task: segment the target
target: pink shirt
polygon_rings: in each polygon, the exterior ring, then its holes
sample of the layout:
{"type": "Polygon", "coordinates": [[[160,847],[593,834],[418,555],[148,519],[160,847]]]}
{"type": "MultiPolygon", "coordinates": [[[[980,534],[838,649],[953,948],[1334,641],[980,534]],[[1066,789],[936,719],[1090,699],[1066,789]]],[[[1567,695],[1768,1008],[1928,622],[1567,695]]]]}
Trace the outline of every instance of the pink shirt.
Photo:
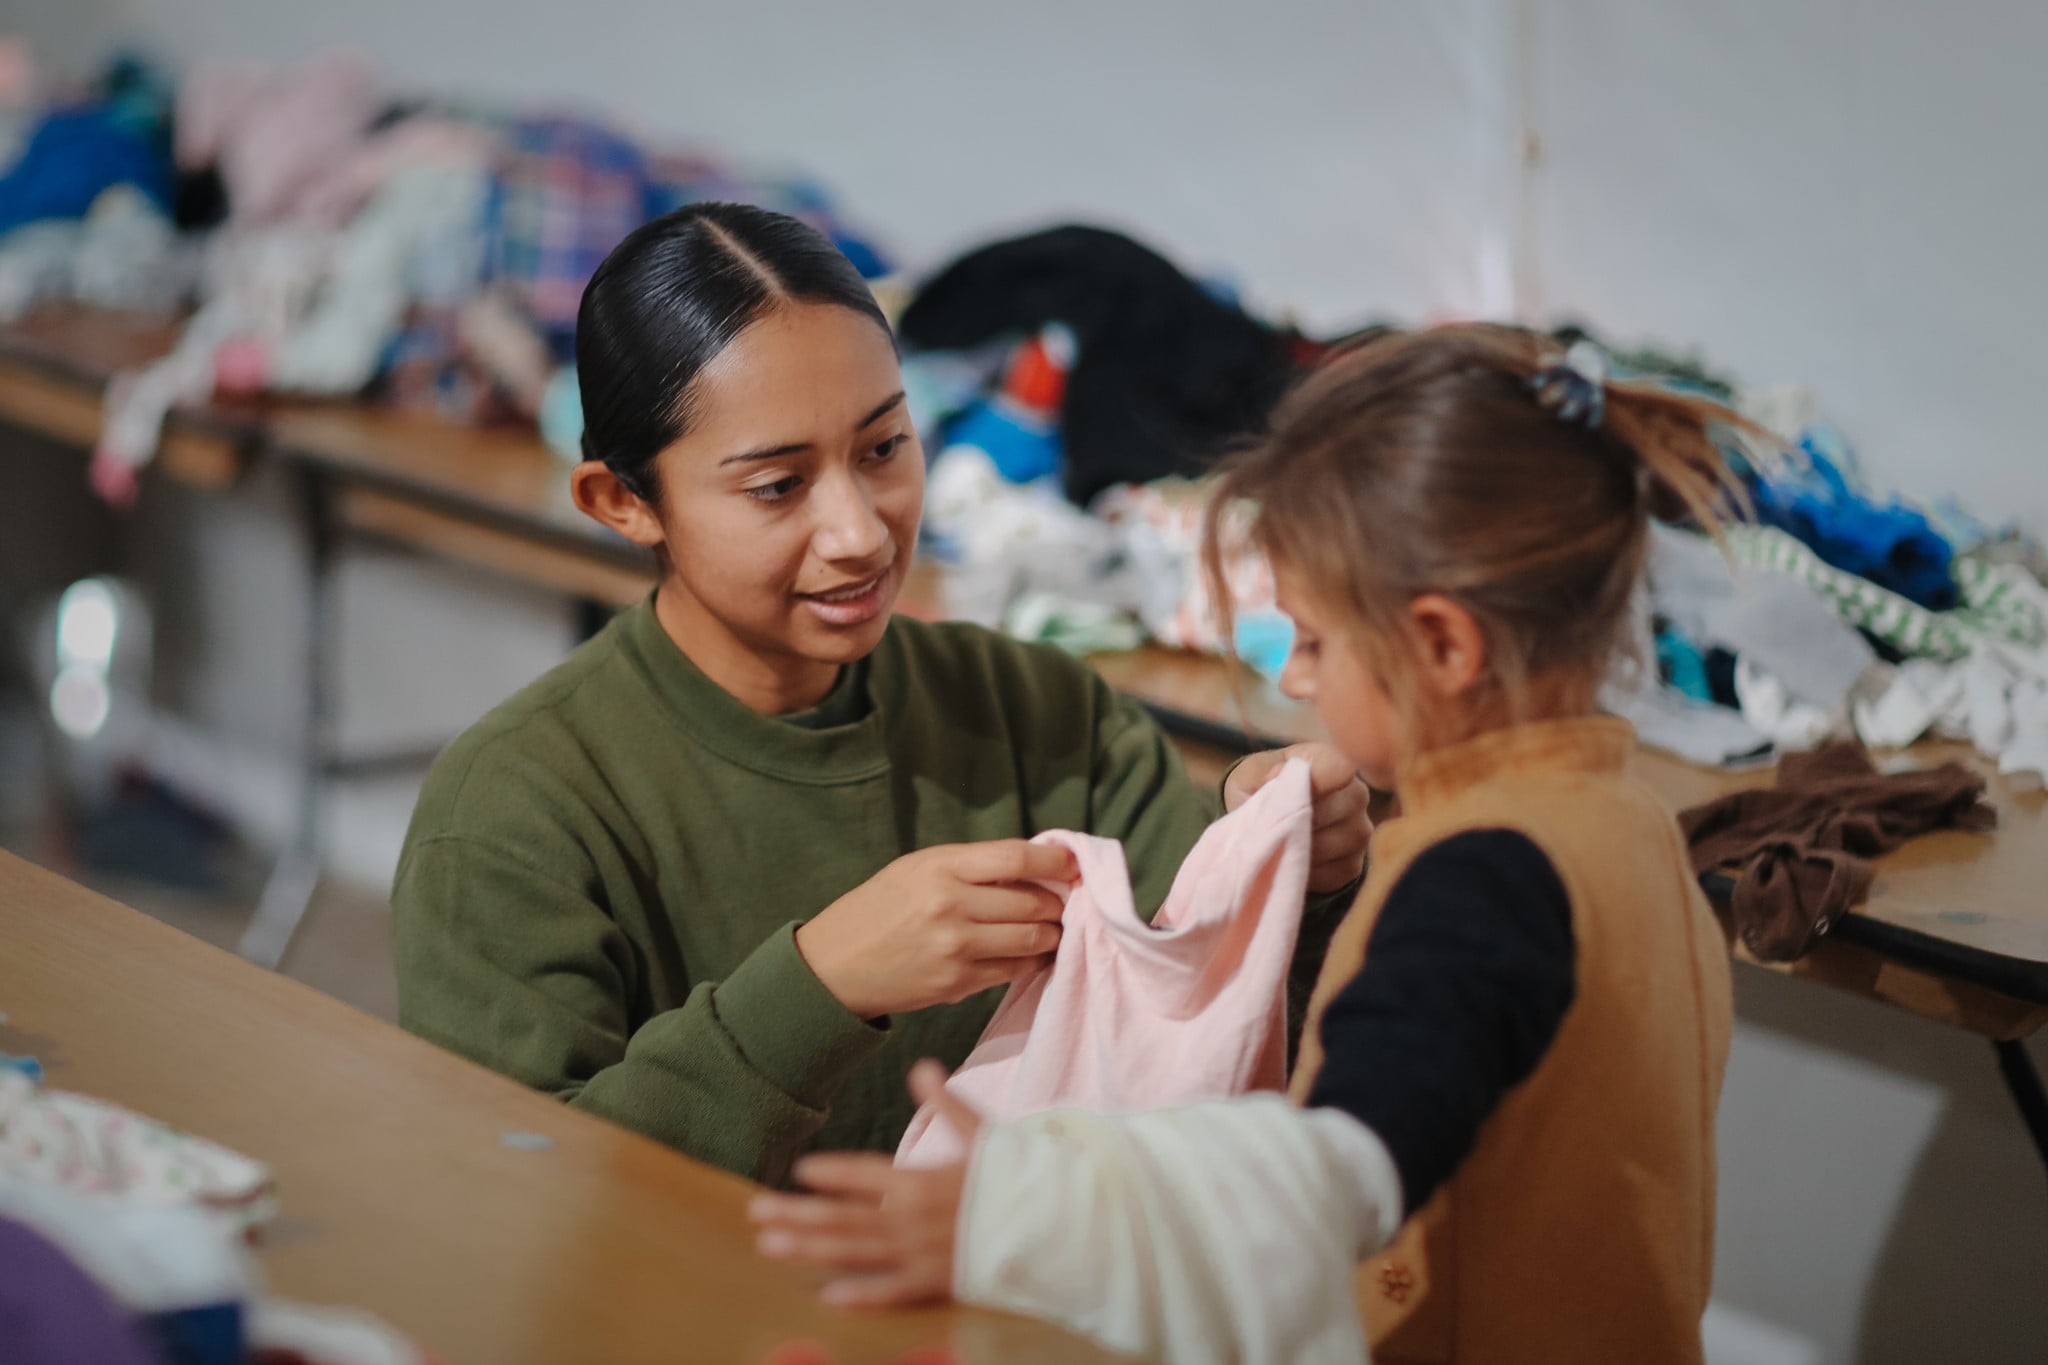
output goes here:
{"type": "MultiPolygon", "coordinates": [[[[1285,982],[1302,913],[1309,865],[1312,795],[1307,764],[1294,760],[1235,812],[1212,824],[1189,855],[1150,926],[1136,913],[1123,849],[1116,841],[1059,830],[1038,837],[1073,849],[1081,873],[1066,901],[1061,942],[1049,968],[1012,985],[974,1050],[950,1079],[947,1090],[995,1122],[1063,1106],[1119,1114],[1285,1085],[1285,982]]],[[[913,1119],[894,1159],[900,1167],[940,1166],[966,1155],[961,1136],[925,1107],[913,1119]]]]}

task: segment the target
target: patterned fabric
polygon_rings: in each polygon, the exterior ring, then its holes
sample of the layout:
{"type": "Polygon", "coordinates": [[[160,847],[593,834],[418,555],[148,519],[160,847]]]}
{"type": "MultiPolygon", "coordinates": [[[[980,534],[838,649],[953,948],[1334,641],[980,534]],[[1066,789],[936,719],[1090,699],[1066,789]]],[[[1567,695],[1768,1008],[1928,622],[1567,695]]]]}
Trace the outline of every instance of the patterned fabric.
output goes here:
{"type": "Polygon", "coordinates": [[[249,1158],[108,1103],[75,1094],[41,1088],[19,1071],[0,1070],[0,1172],[82,1194],[119,1196],[145,1203],[197,1206],[242,1230],[266,1223],[275,1211],[273,1182],[268,1168],[249,1158]]]}
{"type": "Polygon", "coordinates": [[[1732,557],[1746,567],[1786,572],[1812,587],[1847,624],[1866,631],[1910,656],[1955,660],[1967,655],[1976,641],[1990,639],[2028,646],[2040,644],[2048,634],[2048,591],[2023,568],[1964,556],[1953,563],[1961,604],[1947,612],[1933,612],[1901,596],[1824,562],[1813,550],[1789,534],[1771,527],[1731,527],[1725,534],[1732,557]]]}
{"type": "MultiPolygon", "coordinates": [[[[1228,652],[1219,614],[1201,565],[1201,540],[1214,481],[1166,479],[1142,485],[1121,485],[1106,492],[1094,505],[1096,515],[1125,531],[1128,554],[1148,581],[1164,585],[1164,595],[1144,605],[1143,621],[1156,639],[1169,646],[1219,655],[1228,652]]],[[[1278,605],[1271,565],[1249,540],[1249,508],[1226,514],[1223,530],[1223,574],[1236,613],[1242,617],[1273,609],[1278,605]]]]}
{"type": "Polygon", "coordinates": [[[570,118],[540,118],[513,123],[487,214],[491,233],[490,274],[510,284],[541,329],[559,341],[572,335],[581,295],[598,265],[619,241],[648,218],[656,204],[647,156],[636,143],[601,125],[570,118]]]}
{"type": "Polygon", "coordinates": [[[742,201],[785,212],[820,230],[870,279],[888,270],[887,260],[838,222],[827,195],[809,182],[759,179],[707,155],[683,152],[651,152],[611,128],[570,117],[521,120],[510,126],[488,213],[491,277],[509,283],[536,323],[565,354],[583,291],[601,261],[627,234],[650,219],[690,203],[711,200],[742,201]]]}

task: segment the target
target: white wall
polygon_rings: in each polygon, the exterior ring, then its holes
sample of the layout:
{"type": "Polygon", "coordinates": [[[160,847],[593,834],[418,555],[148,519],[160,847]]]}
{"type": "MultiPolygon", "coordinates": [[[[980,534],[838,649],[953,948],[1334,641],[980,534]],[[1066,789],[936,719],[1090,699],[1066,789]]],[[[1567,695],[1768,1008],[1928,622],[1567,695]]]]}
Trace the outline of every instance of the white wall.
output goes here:
{"type": "Polygon", "coordinates": [[[104,56],[109,44],[127,32],[138,0],[12,0],[0,18],[0,35],[27,38],[45,71],[62,75],[76,75],[87,70],[104,56]]]}
{"type": "Polygon", "coordinates": [[[2042,477],[2041,318],[2048,315],[2048,175],[2040,141],[2048,104],[2041,59],[2048,50],[2048,8],[2033,0],[1798,0],[1657,0],[1525,0],[1527,114],[1542,151],[1530,181],[1528,300],[1543,317],[1582,315],[1625,335],[1694,344],[1754,382],[1779,378],[1809,382],[1879,478],[1924,497],[1956,492],[1973,508],[2048,532],[2048,477],[2042,477]]]}

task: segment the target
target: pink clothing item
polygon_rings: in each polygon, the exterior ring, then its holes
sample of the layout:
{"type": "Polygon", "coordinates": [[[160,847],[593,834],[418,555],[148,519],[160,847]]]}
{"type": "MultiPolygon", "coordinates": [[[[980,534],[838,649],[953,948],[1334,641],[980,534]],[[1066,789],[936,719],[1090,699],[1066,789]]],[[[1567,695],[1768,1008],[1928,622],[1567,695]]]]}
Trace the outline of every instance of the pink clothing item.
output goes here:
{"type": "MultiPolygon", "coordinates": [[[[1061,1107],[1126,1113],[1282,1087],[1285,1083],[1285,984],[1306,894],[1312,824],[1309,766],[1294,760],[1240,808],[1211,827],[1193,848],[1150,926],[1136,912],[1123,850],[1117,842],[1068,831],[1051,831],[1037,838],[1072,848],[1081,873],[1066,902],[1062,939],[1050,968],[1012,985],[977,1045],[948,1083],[948,1091],[995,1122],[1061,1107]]],[[[935,1167],[966,1155],[961,1135],[925,1107],[913,1118],[894,1160],[903,1167],[935,1167]]]]}
{"type": "Polygon", "coordinates": [[[237,225],[287,221],[303,212],[299,199],[337,164],[360,148],[380,109],[380,98],[368,63],[356,54],[337,50],[283,69],[224,61],[199,64],[180,85],[175,123],[177,163],[188,170],[216,163],[228,191],[230,213],[237,225]]]}

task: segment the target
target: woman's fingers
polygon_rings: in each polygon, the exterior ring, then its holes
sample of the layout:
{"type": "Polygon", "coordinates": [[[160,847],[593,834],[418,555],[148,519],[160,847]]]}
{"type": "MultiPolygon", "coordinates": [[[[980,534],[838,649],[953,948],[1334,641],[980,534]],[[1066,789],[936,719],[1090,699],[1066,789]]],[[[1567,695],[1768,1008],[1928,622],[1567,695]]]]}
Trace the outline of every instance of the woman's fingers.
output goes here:
{"type": "Polygon", "coordinates": [[[1064,914],[1064,899],[1040,886],[1014,884],[1001,886],[971,886],[962,893],[961,904],[970,918],[984,923],[1059,922],[1064,914]]]}
{"type": "Polygon", "coordinates": [[[1365,822],[1369,806],[1370,790],[1361,782],[1353,781],[1341,787],[1327,796],[1316,799],[1312,813],[1314,830],[1320,831],[1334,827],[1358,825],[1365,822]]]}
{"type": "Polygon", "coordinates": [[[1336,864],[1360,861],[1369,848],[1369,839],[1364,832],[1353,828],[1339,827],[1312,835],[1309,854],[1310,864],[1319,870],[1336,864]]]}
{"type": "Polygon", "coordinates": [[[1079,875],[1073,852],[1063,845],[1010,839],[960,846],[950,861],[950,870],[963,881],[979,885],[1025,882],[1071,883],[1079,875]]]}
{"type": "Polygon", "coordinates": [[[1282,752],[1288,756],[1304,758],[1309,762],[1311,791],[1317,804],[1351,786],[1361,787],[1357,765],[1332,744],[1313,742],[1290,747],[1282,752]]]}
{"type": "Polygon", "coordinates": [[[1055,952],[1060,941],[1061,929],[1057,923],[1024,923],[977,924],[969,930],[965,941],[966,955],[973,960],[995,961],[1037,957],[1055,952]]]}

